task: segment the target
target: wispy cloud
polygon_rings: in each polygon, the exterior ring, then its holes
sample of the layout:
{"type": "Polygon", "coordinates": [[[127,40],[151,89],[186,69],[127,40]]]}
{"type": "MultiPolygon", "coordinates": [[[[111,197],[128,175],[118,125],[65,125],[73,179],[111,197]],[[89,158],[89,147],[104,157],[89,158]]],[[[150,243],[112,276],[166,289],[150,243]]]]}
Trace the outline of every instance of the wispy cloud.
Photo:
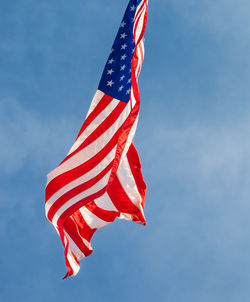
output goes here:
{"type": "Polygon", "coordinates": [[[219,0],[215,2],[212,2],[208,0],[198,1],[197,0],[185,1],[182,0],[178,1],[171,0],[167,1],[161,1],[159,0],[160,4],[167,8],[169,6],[174,8],[176,15],[181,17],[183,21],[191,25],[195,26],[197,31],[197,26],[202,27],[201,30],[207,30],[214,34],[220,35],[222,37],[226,35],[228,38],[232,37],[240,39],[239,33],[245,32],[246,33],[250,31],[249,26],[249,12],[250,6],[249,1],[245,0],[241,0],[237,1],[237,5],[234,0],[219,0]]]}
{"type": "Polygon", "coordinates": [[[214,296],[218,302],[228,296],[229,301],[233,301],[238,293],[242,296],[243,301],[246,301],[247,291],[244,280],[247,279],[249,266],[248,262],[249,240],[245,239],[249,237],[250,161],[250,111],[248,106],[244,115],[236,116],[231,115],[231,119],[214,120],[203,122],[199,120],[195,120],[184,126],[174,124],[175,117],[171,117],[167,112],[161,113],[155,119],[154,111],[150,112],[153,117],[141,118],[140,134],[136,141],[142,160],[142,165],[145,177],[148,182],[148,193],[146,205],[146,213],[149,222],[145,237],[147,249],[143,252],[143,259],[147,266],[146,270],[152,279],[156,278],[159,283],[152,285],[152,290],[157,291],[165,286],[165,296],[172,301],[177,301],[182,298],[186,301],[196,301],[197,297],[203,301],[210,301],[210,292],[218,287],[218,291],[214,296]],[[225,289],[231,281],[235,286],[235,292],[226,293],[225,289]],[[186,286],[187,280],[191,275],[194,279],[186,286]],[[153,253],[157,250],[157,258],[153,253]],[[214,276],[215,270],[218,275],[214,276]]]}
{"type": "Polygon", "coordinates": [[[68,115],[51,117],[47,116],[42,116],[25,108],[15,100],[2,100],[0,103],[0,142],[1,146],[0,153],[0,162],[2,174],[10,175],[11,174],[17,172],[27,164],[32,164],[34,168],[42,168],[43,170],[59,163],[70,148],[77,134],[77,126],[79,127],[79,121],[68,115]]]}
{"type": "Polygon", "coordinates": [[[166,123],[154,121],[150,121],[152,129],[147,128],[148,138],[143,141],[143,145],[146,151],[147,156],[145,159],[154,171],[153,175],[161,177],[164,173],[164,179],[171,178],[175,178],[191,180],[208,185],[210,183],[216,186],[227,185],[240,185],[242,178],[250,177],[250,140],[249,142],[250,131],[249,112],[243,117],[232,123],[223,120],[219,123],[205,125],[199,124],[195,124],[182,128],[173,128],[173,125],[166,123]]]}

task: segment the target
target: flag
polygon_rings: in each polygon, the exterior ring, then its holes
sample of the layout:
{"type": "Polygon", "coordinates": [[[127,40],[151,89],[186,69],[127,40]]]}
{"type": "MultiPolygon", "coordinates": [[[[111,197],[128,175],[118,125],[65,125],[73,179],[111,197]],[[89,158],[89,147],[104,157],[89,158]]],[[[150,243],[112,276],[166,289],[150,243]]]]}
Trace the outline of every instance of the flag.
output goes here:
{"type": "Polygon", "coordinates": [[[61,239],[65,249],[64,254],[68,272],[65,277],[77,274],[80,268],[80,260],[90,255],[93,249],[90,241],[96,230],[112,222],[117,218],[131,220],[144,225],[146,224],[143,212],[146,190],[146,186],[142,175],[139,157],[132,141],[136,130],[140,104],[140,97],[137,82],[144,55],[144,45],[143,40],[147,19],[147,0],[130,0],[106,64],[96,93],[91,104],[85,120],[75,142],[66,157],[61,164],[47,175],[47,182],[45,196],[45,209],[48,220],[53,224],[61,239]]]}

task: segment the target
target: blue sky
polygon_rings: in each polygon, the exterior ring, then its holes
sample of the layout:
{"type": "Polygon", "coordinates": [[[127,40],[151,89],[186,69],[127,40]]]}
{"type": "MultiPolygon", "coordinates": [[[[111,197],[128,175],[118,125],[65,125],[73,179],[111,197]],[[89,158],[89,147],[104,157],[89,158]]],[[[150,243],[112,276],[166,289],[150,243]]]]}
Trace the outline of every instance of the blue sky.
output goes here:
{"type": "Polygon", "coordinates": [[[1,0],[0,5],[0,163],[1,167],[0,206],[1,215],[0,224],[1,251],[0,302],[24,301],[92,301],[119,301],[222,302],[249,302],[250,290],[250,110],[249,100],[250,62],[250,2],[246,0],[189,0],[149,0],[149,17],[146,35],[146,55],[140,79],[141,111],[135,142],[141,158],[144,176],[148,186],[145,213],[149,224],[145,227],[123,221],[118,221],[98,231],[93,239],[94,254],[82,262],[79,276],[64,281],[60,280],[66,271],[60,239],[44,215],[44,190],[47,173],[58,165],[69,150],[83,121],[99,82],[104,65],[127,3],[125,0],[112,1],[90,0],[59,1],[1,0]]]}

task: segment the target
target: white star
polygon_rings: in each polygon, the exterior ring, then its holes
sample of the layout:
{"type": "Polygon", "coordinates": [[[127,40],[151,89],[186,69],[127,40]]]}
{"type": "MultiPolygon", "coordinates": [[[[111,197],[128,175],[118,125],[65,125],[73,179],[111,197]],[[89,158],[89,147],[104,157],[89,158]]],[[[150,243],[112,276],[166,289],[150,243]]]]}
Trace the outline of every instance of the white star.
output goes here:
{"type": "Polygon", "coordinates": [[[133,54],[135,50],[135,48],[133,48],[132,53],[133,54]]]}
{"type": "Polygon", "coordinates": [[[109,70],[108,70],[107,74],[109,75],[113,75],[112,74],[114,71],[111,69],[109,70]]]}
{"type": "Polygon", "coordinates": [[[131,90],[132,89],[128,89],[126,92],[126,94],[130,94],[131,90]]]}
{"type": "Polygon", "coordinates": [[[121,65],[121,71],[123,71],[126,67],[125,63],[122,67],[121,65]]]}
{"type": "Polygon", "coordinates": [[[124,33],[120,35],[121,40],[122,39],[125,39],[127,35],[128,34],[124,33]]]}
{"type": "Polygon", "coordinates": [[[107,82],[107,86],[113,87],[112,86],[114,83],[112,80],[107,82]]]}
{"type": "Polygon", "coordinates": [[[125,50],[127,46],[127,44],[123,44],[121,47],[121,50],[125,50]]]}
{"type": "Polygon", "coordinates": [[[114,52],[114,51],[113,47],[110,52],[110,54],[114,52]]]}
{"type": "Polygon", "coordinates": [[[123,85],[119,87],[119,91],[122,91],[124,87],[123,85]]]}
{"type": "Polygon", "coordinates": [[[131,79],[129,79],[127,83],[131,83],[131,79]]]}
{"type": "Polygon", "coordinates": [[[120,81],[123,81],[125,77],[125,75],[124,75],[120,77],[120,81]]]}
{"type": "Polygon", "coordinates": [[[112,57],[108,62],[108,64],[112,64],[114,61],[114,59],[112,57]]]}
{"type": "Polygon", "coordinates": [[[123,29],[126,24],[124,21],[123,21],[121,24],[121,26],[123,29]]]}
{"type": "Polygon", "coordinates": [[[127,56],[125,53],[122,57],[121,55],[121,60],[125,60],[127,56]]]}
{"type": "Polygon", "coordinates": [[[134,5],[130,7],[131,11],[135,11],[135,5],[134,5]]]}

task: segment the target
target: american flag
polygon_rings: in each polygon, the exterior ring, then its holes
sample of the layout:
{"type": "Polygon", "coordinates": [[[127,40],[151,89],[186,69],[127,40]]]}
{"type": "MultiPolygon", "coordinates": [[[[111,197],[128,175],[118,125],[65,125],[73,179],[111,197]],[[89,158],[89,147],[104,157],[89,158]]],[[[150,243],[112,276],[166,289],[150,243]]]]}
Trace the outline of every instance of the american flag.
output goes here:
{"type": "Polygon", "coordinates": [[[112,222],[117,218],[131,220],[144,225],[146,224],[143,212],[146,190],[146,186],[142,175],[139,157],[132,141],[136,130],[140,104],[140,97],[137,82],[144,55],[144,45],[143,40],[147,19],[147,0],[130,0],[101,78],[98,89],[93,99],[86,118],[73,146],[66,157],[59,166],[47,175],[45,210],[48,220],[53,224],[61,239],[65,249],[65,259],[68,270],[66,277],[77,274],[80,268],[80,260],[90,255],[93,250],[90,241],[96,230],[112,222]]]}

